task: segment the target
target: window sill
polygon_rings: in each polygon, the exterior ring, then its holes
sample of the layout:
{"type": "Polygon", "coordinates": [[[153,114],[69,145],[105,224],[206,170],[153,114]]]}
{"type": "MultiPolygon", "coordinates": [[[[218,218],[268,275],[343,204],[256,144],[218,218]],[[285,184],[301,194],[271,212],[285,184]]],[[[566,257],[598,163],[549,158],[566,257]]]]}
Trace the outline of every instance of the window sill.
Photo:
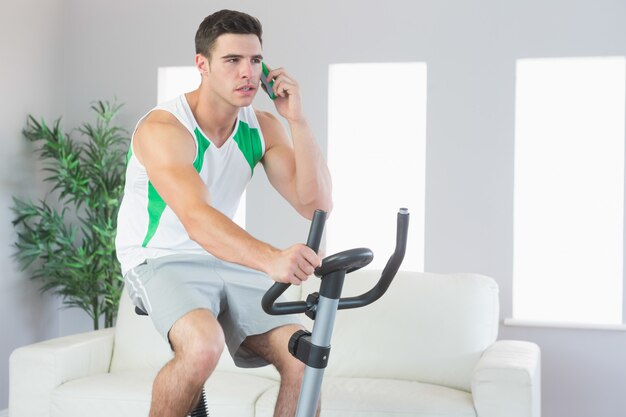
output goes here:
{"type": "Polygon", "coordinates": [[[590,323],[559,322],[531,320],[509,318],[502,321],[505,326],[522,327],[558,328],[571,329],[595,330],[626,331],[626,324],[612,324],[590,323]]]}

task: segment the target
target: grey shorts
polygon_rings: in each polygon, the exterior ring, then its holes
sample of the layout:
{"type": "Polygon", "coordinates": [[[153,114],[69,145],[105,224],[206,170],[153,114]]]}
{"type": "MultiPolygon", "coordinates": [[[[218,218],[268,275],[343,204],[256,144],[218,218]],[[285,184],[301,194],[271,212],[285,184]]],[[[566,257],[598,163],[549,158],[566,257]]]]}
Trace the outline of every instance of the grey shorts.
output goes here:
{"type": "Polygon", "coordinates": [[[207,255],[170,255],[164,257],[149,259],[128,272],[125,277],[127,288],[133,303],[148,313],[158,332],[168,341],[168,333],[176,321],[191,311],[197,309],[208,309],[215,315],[223,329],[229,351],[238,367],[259,367],[269,364],[263,359],[241,345],[246,337],[265,333],[275,328],[290,324],[302,324],[296,315],[270,316],[262,310],[261,303],[262,296],[273,283],[268,276],[258,271],[235,264],[229,263],[207,255]]]}

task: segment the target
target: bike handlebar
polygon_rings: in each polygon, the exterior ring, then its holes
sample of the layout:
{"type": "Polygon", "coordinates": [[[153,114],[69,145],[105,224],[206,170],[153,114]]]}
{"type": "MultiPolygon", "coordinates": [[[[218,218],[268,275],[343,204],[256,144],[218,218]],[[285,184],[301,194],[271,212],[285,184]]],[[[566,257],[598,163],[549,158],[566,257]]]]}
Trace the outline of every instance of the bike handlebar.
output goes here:
{"type": "Polygon", "coordinates": [[[362,307],[372,303],[380,298],[386,292],[400,267],[406,251],[406,245],[408,234],[409,214],[407,208],[401,208],[398,213],[397,220],[396,246],[394,252],[388,261],[377,284],[369,291],[359,296],[354,297],[342,298],[339,301],[338,309],[346,309],[362,307]]]}
{"type": "MultiPolygon", "coordinates": [[[[262,308],[266,313],[274,315],[294,314],[306,312],[309,306],[305,301],[290,302],[274,303],[288,288],[292,284],[275,282],[265,294],[262,299],[262,308]]],[[[319,249],[327,214],[324,210],[316,210],[312,220],[306,245],[317,253],[319,249]]]]}
{"type": "MultiPolygon", "coordinates": [[[[397,218],[396,247],[385,267],[377,284],[369,291],[359,296],[339,299],[338,309],[358,308],[369,304],[379,299],[388,289],[404,258],[408,234],[409,214],[407,208],[401,208],[398,213],[397,218]]],[[[264,311],[269,314],[275,315],[294,314],[306,312],[312,306],[304,301],[274,303],[288,289],[291,284],[285,283],[275,283],[262,298],[262,306],[264,311]]],[[[314,250],[318,251],[327,213],[316,209],[311,225],[307,245],[314,250]]],[[[329,273],[334,272],[327,269],[323,260],[321,267],[316,268],[316,276],[320,272],[329,273]]],[[[348,272],[354,271],[370,261],[368,261],[355,268],[349,268],[348,272]]],[[[336,258],[338,254],[325,259],[336,258]]]]}

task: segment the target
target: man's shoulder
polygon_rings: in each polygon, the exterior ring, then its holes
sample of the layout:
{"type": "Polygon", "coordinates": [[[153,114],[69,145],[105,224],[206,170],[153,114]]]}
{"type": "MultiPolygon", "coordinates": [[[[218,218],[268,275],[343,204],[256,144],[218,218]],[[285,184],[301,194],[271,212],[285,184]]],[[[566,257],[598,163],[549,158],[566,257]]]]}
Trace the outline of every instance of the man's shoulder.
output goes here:
{"type": "Polygon", "coordinates": [[[255,109],[255,113],[261,130],[263,134],[265,145],[266,154],[273,148],[282,146],[289,143],[289,141],[286,130],[281,122],[275,115],[270,112],[258,110],[255,109]]]}
{"type": "Polygon", "coordinates": [[[173,114],[160,110],[153,110],[138,126],[133,138],[133,149],[140,163],[144,165],[150,164],[151,161],[182,161],[186,163],[195,159],[195,147],[190,133],[173,114]]]}
{"type": "Polygon", "coordinates": [[[255,114],[260,128],[266,140],[271,142],[274,137],[279,134],[282,128],[282,125],[279,120],[275,115],[270,112],[254,109],[255,114]]]}
{"type": "Polygon", "coordinates": [[[141,136],[148,135],[150,136],[167,137],[183,135],[188,135],[189,133],[179,120],[171,113],[165,110],[155,109],[148,114],[137,127],[136,135],[141,136]]]}
{"type": "Polygon", "coordinates": [[[270,112],[266,111],[258,110],[260,109],[253,108],[254,112],[255,115],[262,129],[264,124],[274,124],[279,122],[279,121],[275,115],[270,112]]]}

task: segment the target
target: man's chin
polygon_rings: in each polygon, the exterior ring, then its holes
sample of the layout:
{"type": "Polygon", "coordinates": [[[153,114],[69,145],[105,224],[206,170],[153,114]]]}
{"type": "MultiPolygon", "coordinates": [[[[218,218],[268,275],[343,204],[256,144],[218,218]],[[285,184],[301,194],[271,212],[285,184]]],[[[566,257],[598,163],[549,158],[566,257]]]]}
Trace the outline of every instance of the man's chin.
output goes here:
{"type": "Polygon", "coordinates": [[[233,101],[233,104],[238,107],[247,107],[251,105],[254,100],[255,95],[251,95],[253,96],[243,97],[235,97],[233,101]]]}

